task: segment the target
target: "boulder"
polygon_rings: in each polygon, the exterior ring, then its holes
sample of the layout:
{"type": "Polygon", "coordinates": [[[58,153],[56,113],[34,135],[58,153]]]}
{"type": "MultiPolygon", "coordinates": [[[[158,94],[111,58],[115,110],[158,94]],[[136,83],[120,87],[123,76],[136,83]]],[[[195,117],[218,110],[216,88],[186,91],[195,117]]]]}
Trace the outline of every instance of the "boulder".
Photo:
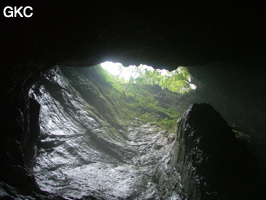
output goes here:
{"type": "Polygon", "coordinates": [[[201,104],[192,104],[189,108],[178,121],[177,140],[175,151],[177,158],[176,166],[181,175],[182,183],[186,195],[188,199],[198,200],[229,199],[254,199],[254,191],[256,187],[257,162],[252,153],[250,153],[244,143],[236,138],[230,127],[217,111],[209,104],[203,103],[201,104]]]}

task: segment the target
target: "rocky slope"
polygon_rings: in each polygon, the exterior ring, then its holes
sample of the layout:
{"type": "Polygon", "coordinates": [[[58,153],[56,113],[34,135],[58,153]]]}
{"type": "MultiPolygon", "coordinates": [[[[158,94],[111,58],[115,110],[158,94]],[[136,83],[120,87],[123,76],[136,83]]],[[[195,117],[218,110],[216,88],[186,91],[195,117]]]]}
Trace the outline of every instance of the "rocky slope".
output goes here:
{"type": "MultiPolygon", "coordinates": [[[[171,160],[171,153],[175,143],[174,134],[161,129],[157,124],[145,123],[139,119],[135,118],[123,126],[115,127],[113,121],[107,117],[108,107],[100,111],[96,104],[91,104],[84,100],[81,95],[64,75],[58,67],[49,71],[43,78],[40,83],[40,87],[31,89],[31,94],[41,104],[40,117],[40,139],[37,145],[38,149],[38,154],[36,160],[36,164],[33,170],[38,183],[41,189],[68,199],[77,199],[91,196],[99,198],[110,199],[180,199],[181,192],[180,177],[176,170],[169,165],[171,160]]],[[[94,96],[94,100],[100,97],[94,96]]]]}
{"type": "MultiPolygon", "coordinates": [[[[23,191],[1,182],[0,197],[8,199],[56,199],[159,199],[178,200],[247,199],[262,199],[261,183],[258,177],[256,159],[249,151],[244,142],[235,137],[234,133],[223,118],[208,104],[192,104],[179,120],[176,132],[164,130],[156,123],[149,123],[137,118],[130,118],[128,113],[123,113],[122,105],[118,103],[110,96],[105,93],[107,84],[95,70],[91,69],[87,75],[84,70],[55,67],[44,74],[41,80],[31,88],[29,96],[39,104],[35,104],[40,107],[38,126],[35,131],[40,133],[30,140],[33,147],[27,157],[32,158],[27,163],[28,167],[33,170],[28,171],[28,179],[35,184],[27,186],[27,190],[23,191]]],[[[179,101],[173,100],[177,107],[179,101]]],[[[156,93],[158,101],[161,96],[156,93]]],[[[159,102],[168,106],[167,102],[159,102]]],[[[151,93],[155,89],[151,87],[151,93]]],[[[164,91],[164,95],[168,92],[164,91]]]]}

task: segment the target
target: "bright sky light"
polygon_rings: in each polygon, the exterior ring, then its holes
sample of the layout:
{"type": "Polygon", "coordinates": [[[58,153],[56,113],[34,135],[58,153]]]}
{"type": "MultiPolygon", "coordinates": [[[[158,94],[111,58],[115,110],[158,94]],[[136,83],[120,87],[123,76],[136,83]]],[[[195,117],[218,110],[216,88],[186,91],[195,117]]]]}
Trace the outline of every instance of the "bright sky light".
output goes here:
{"type": "MultiPolygon", "coordinates": [[[[112,74],[118,76],[122,77],[127,80],[129,80],[131,75],[131,74],[136,76],[133,77],[135,78],[139,75],[134,73],[137,67],[138,66],[133,65],[127,66],[129,67],[125,67],[120,63],[115,63],[107,61],[108,62],[101,63],[101,66],[112,74]],[[122,69],[123,66],[123,71],[122,69]]],[[[142,69],[148,69],[153,71],[154,69],[152,67],[145,65],[143,65],[141,64],[142,69]]]]}
{"type": "Polygon", "coordinates": [[[120,63],[115,63],[107,61],[107,62],[102,63],[100,64],[103,68],[111,73],[111,74],[116,75],[117,75],[121,72],[120,67],[121,66],[123,65],[120,63]]]}
{"type": "MultiPolygon", "coordinates": [[[[138,77],[138,73],[135,73],[137,66],[133,65],[127,66],[129,67],[125,67],[120,63],[116,63],[108,61],[105,62],[100,64],[103,68],[112,74],[123,78],[127,80],[129,80],[132,75],[133,78],[137,78],[138,77]]],[[[171,76],[171,74],[168,70],[164,69],[159,70],[157,69],[160,73],[162,75],[167,76],[171,76]]],[[[146,69],[153,71],[155,70],[153,67],[141,64],[139,67],[141,67],[143,70],[146,69]]],[[[190,88],[193,90],[196,89],[196,85],[192,84],[190,84],[190,88]]],[[[181,69],[182,68],[177,68],[177,71],[180,71],[181,69]]]]}

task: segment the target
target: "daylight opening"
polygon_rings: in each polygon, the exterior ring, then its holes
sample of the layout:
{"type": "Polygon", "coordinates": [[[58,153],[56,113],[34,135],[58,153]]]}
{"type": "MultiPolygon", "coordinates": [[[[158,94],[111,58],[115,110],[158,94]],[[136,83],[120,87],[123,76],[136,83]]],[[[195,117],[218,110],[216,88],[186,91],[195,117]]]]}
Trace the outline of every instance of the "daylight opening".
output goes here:
{"type": "Polygon", "coordinates": [[[191,82],[191,76],[188,71],[186,67],[180,66],[175,70],[171,71],[171,72],[165,69],[154,69],[153,67],[142,64],[138,66],[134,65],[131,65],[127,67],[124,66],[120,63],[115,63],[107,61],[108,62],[101,63],[100,66],[112,75],[113,75],[114,81],[116,80],[121,83],[131,82],[137,84],[159,85],[160,87],[169,89],[170,91],[178,93],[183,93],[188,92],[196,89],[196,85],[191,82]]]}
{"type": "Polygon", "coordinates": [[[109,87],[104,94],[107,95],[117,103],[115,104],[120,104],[120,110],[124,116],[123,119],[139,118],[141,120],[158,124],[162,128],[166,130],[174,130],[176,126],[176,121],[187,108],[190,103],[192,97],[191,92],[196,89],[196,85],[192,83],[191,79],[192,79],[186,67],[180,65],[176,70],[170,71],[163,69],[154,69],[153,67],[142,64],[138,66],[132,65],[125,67],[121,63],[105,62],[93,67],[104,81],[109,87]]]}
{"type": "MultiPolygon", "coordinates": [[[[156,69],[145,65],[124,67],[119,63],[106,62],[95,66],[87,67],[58,66],[47,71],[37,84],[33,86],[29,94],[40,103],[40,113],[39,117],[40,133],[37,144],[38,151],[33,172],[38,184],[41,189],[68,199],[83,199],[93,195],[103,199],[146,199],[165,199],[165,192],[160,194],[164,189],[166,184],[173,184],[172,182],[159,184],[158,177],[168,176],[162,179],[169,180],[174,179],[178,181],[180,177],[177,173],[171,174],[164,170],[168,165],[172,154],[169,150],[174,148],[176,135],[177,120],[194,100],[194,86],[191,81],[191,77],[186,67],[179,67],[172,72],[156,69]]],[[[180,199],[177,193],[172,193],[170,189],[167,195],[173,199],[180,199]]]]}

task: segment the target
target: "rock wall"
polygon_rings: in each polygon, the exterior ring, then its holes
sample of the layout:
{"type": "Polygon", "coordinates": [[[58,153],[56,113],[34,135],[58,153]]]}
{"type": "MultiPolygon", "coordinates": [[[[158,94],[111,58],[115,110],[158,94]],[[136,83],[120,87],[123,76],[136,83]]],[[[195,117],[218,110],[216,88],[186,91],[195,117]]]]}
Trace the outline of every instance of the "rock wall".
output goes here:
{"type": "MultiPolygon", "coordinates": [[[[45,74],[40,82],[38,87],[34,87],[31,91],[31,95],[41,104],[40,115],[40,135],[37,144],[38,151],[36,159],[36,164],[33,169],[34,174],[41,189],[50,193],[68,198],[80,199],[84,198],[117,199],[154,199],[158,198],[165,199],[182,199],[182,187],[179,174],[175,169],[171,156],[175,142],[174,137],[174,132],[169,132],[160,128],[157,124],[145,122],[136,118],[131,120],[126,124],[118,113],[119,108],[110,103],[114,100],[109,96],[109,103],[105,102],[107,96],[101,93],[106,86],[97,75],[91,79],[81,74],[79,69],[69,69],[63,71],[69,75],[66,77],[57,66],[45,74]],[[107,115],[112,109],[117,113],[115,121],[107,115]],[[92,94],[94,99],[98,99],[97,103],[91,99],[92,94]]],[[[94,69],[88,69],[90,77],[94,69]]]]}
{"type": "Polygon", "coordinates": [[[229,64],[216,70],[214,66],[223,66],[223,63],[213,63],[205,66],[191,67],[189,68],[190,72],[198,83],[198,88],[194,95],[194,102],[208,102],[227,120],[230,125],[234,124],[242,129],[243,132],[249,135],[251,139],[250,142],[249,147],[259,160],[259,169],[266,179],[266,151],[265,147],[266,135],[265,137],[266,128],[264,122],[265,120],[266,96],[264,92],[266,85],[263,80],[264,78],[264,69],[257,66],[261,65],[259,61],[253,60],[255,61],[251,64],[258,67],[252,68],[248,65],[241,64],[241,61],[229,64]]]}
{"type": "Polygon", "coordinates": [[[147,199],[151,198],[201,200],[224,199],[259,199],[262,195],[261,184],[257,172],[257,161],[242,141],[235,138],[234,134],[223,118],[208,104],[192,104],[179,120],[176,134],[161,130],[156,124],[147,124],[138,119],[131,119],[130,123],[125,123],[123,116],[118,114],[120,108],[116,106],[111,98],[104,94],[105,87],[109,87],[93,69],[89,70],[88,77],[82,75],[86,70],[65,69],[63,74],[58,66],[44,74],[39,82],[31,88],[29,95],[32,109],[29,120],[31,129],[37,135],[31,134],[30,138],[24,137],[27,141],[24,149],[17,143],[20,152],[13,155],[26,155],[19,160],[23,160],[20,166],[25,166],[18,172],[18,168],[4,169],[10,171],[10,176],[19,176],[16,183],[4,181],[12,186],[2,183],[1,196],[5,197],[26,199],[35,198],[44,198],[61,199],[66,198],[139,199],[147,199]],[[25,167],[33,167],[34,176],[25,167]],[[27,188],[22,187],[26,182],[30,183],[27,188]],[[40,120],[35,121],[38,115],[40,120]],[[94,76],[91,80],[86,78],[94,76]]]}
{"type": "Polygon", "coordinates": [[[206,200],[217,199],[258,199],[260,188],[258,176],[257,162],[255,158],[248,150],[247,146],[241,141],[236,139],[231,129],[218,112],[213,109],[211,105],[207,104],[192,104],[189,108],[178,122],[176,151],[177,157],[177,169],[180,173],[183,185],[188,199],[198,200],[202,199],[206,200]]]}

